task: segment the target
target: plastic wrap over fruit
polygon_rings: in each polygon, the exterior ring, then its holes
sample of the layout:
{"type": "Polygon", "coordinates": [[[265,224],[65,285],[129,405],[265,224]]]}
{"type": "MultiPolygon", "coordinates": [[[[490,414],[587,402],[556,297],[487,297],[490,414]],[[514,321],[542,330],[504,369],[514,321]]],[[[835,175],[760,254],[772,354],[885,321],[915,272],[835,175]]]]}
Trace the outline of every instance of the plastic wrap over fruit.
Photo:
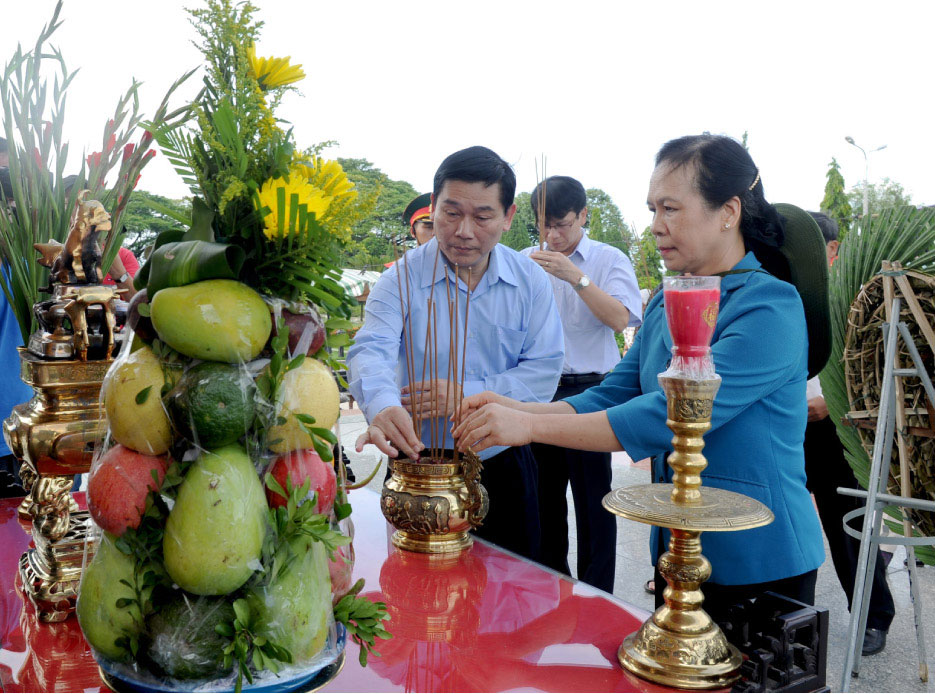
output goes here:
{"type": "Polygon", "coordinates": [[[332,565],[350,555],[341,522],[334,515],[337,481],[331,454],[339,406],[338,389],[329,367],[313,357],[323,346],[324,330],[316,312],[265,297],[235,280],[207,280],[134,297],[130,332],[102,387],[102,400],[108,416],[108,434],[97,450],[88,485],[89,511],[103,533],[96,555],[86,568],[79,592],[78,621],[103,666],[112,674],[147,688],[209,691],[232,689],[238,673],[260,685],[318,669],[337,658],[344,645],[332,613],[332,565]]]}

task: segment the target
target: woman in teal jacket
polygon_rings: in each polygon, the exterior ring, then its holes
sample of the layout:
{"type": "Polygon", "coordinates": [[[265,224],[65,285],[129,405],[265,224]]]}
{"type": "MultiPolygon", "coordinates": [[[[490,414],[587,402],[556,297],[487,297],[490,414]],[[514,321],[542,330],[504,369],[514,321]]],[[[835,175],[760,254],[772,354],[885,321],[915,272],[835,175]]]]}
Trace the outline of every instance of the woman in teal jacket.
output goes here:
{"type": "MultiPolygon", "coordinates": [[[[763,271],[755,253],[780,246],[784,238],[783,220],[765,199],[759,172],[746,150],[730,138],[705,134],[672,140],[659,151],[647,201],[653,216],[652,232],[667,269],[683,274],[722,275],[720,309],[712,344],[714,367],[723,380],[714,403],[711,429],[704,437],[708,468],[702,474],[704,484],[746,494],[766,504],[776,516],[772,524],[748,531],[703,534],[703,551],[713,565],[712,578],[704,586],[706,610],[717,620],[730,605],[762,590],[774,590],[811,604],[818,570],[824,556],[820,525],[805,484],[803,444],[806,419],[805,393],[808,359],[808,342],[803,304],[795,287],[763,271]]],[[[461,446],[480,450],[492,445],[518,445],[532,441],[588,450],[624,450],[635,460],[653,456],[653,481],[671,482],[672,472],[663,458],[671,449],[672,432],[666,425],[666,401],[656,376],[668,367],[671,344],[661,292],[650,302],[634,344],[601,385],[559,403],[520,403],[489,392],[466,399],[461,422],[454,430],[461,446]]],[[[656,530],[651,544],[654,564],[662,544],[656,530]]],[[[657,601],[661,600],[661,582],[657,581],[657,601]]]]}

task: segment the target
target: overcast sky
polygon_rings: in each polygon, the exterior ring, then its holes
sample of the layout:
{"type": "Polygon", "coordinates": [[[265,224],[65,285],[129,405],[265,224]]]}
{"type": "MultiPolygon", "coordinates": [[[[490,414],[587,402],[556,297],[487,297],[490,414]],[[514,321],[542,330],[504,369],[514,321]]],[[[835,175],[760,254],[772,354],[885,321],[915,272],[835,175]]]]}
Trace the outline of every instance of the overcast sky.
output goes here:
{"type": "MultiPolygon", "coordinates": [[[[535,186],[535,162],[545,153],[550,174],[566,174],[611,193],[627,221],[642,229],[650,220],[644,200],[655,152],[669,138],[707,131],[739,137],[748,130],[750,152],[760,168],[767,198],[816,210],[822,197],[828,163],[836,156],[849,187],[864,178],[864,155],[843,140],[848,134],[867,150],[887,144],[887,149],[871,154],[870,182],[886,176],[903,184],[915,203],[935,203],[931,30],[935,23],[935,2],[667,2],[516,1],[428,2],[256,0],[264,24],[257,55],[293,57],[309,75],[285,101],[279,115],[293,123],[300,147],[331,139],[339,142],[327,155],[367,158],[393,178],[408,180],[419,190],[429,190],[435,169],[446,154],[472,144],[488,145],[516,167],[520,191],[535,186]]],[[[132,77],[142,81],[142,105],[149,115],[177,75],[202,63],[184,6],[198,6],[197,0],[65,0],[62,25],[53,38],[71,68],[80,68],[68,100],[66,132],[78,168],[79,151],[99,149],[103,126],[132,77]]],[[[0,59],[6,64],[18,43],[31,44],[53,11],[54,0],[3,1],[0,59]]],[[[145,169],[140,187],[172,198],[188,192],[161,155],[145,169]]],[[[192,96],[201,81],[194,77],[185,95],[192,96]]]]}

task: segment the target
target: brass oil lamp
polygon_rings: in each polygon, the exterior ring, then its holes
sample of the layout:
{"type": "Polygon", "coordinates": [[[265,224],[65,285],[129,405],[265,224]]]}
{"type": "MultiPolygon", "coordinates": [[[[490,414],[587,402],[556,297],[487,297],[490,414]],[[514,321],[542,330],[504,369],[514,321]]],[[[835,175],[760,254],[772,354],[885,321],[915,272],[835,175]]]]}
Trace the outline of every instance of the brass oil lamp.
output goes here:
{"type": "Polygon", "coordinates": [[[612,491],[602,501],[607,510],[624,518],[670,529],[671,537],[667,550],[658,560],[657,568],[665,580],[664,602],[637,632],[626,637],[617,654],[622,667],[637,675],[667,687],[687,689],[711,689],[727,687],[738,678],[742,656],[702,607],[703,595],[700,585],[711,576],[711,564],[701,553],[701,532],[748,530],[771,523],[774,515],[766,506],[747,496],[715,488],[702,488],[701,473],[708,464],[702,453],[704,433],[710,429],[713,400],[722,380],[714,371],[709,346],[716,321],[719,298],[719,277],[673,277],[664,279],[666,314],[674,345],[671,366],[658,377],[667,397],[667,425],[675,434],[668,462],[674,472],[672,484],[637,485],[612,491]]]}
{"type": "Polygon", "coordinates": [[[33,305],[39,328],[31,337],[27,349],[20,348],[21,378],[36,391],[31,401],[15,407],[10,417],[3,422],[3,434],[11,451],[21,463],[20,475],[27,494],[19,509],[20,519],[30,523],[35,546],[20,558],[19,570],[24,592],[34,604],[41,621],[62,622],[73,612],[83,565],[90,549],[86,542],[90,523],[89,512],[79,510],[70,493],[75,475],[90,471],[94,446],[106,432],[106,421],[99,400],[101,385],[119,344],[115,334],[117,289],[102,285],[101,254],[97,235],[110,229],[110,216],[98,201],[85,201],[86,192],[79,196],[66,243],[37,244],[41,264],[50,267],[50,299],[33,305]]]}

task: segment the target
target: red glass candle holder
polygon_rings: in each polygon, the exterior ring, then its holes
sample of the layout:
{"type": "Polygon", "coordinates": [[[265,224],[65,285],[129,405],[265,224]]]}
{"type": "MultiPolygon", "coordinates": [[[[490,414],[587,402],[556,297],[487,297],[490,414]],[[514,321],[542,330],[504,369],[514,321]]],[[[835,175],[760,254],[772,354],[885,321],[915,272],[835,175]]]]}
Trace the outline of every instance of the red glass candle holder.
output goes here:
{"type": "Polygon", "coordinates": [[[720,295],[720,276],[699,276],[697,277],[664,277],[664,301],[668,325],[673,343],[673,353],[675,357],[690,358],[704,357],[708,354],[717,319],[720,295]]]}

